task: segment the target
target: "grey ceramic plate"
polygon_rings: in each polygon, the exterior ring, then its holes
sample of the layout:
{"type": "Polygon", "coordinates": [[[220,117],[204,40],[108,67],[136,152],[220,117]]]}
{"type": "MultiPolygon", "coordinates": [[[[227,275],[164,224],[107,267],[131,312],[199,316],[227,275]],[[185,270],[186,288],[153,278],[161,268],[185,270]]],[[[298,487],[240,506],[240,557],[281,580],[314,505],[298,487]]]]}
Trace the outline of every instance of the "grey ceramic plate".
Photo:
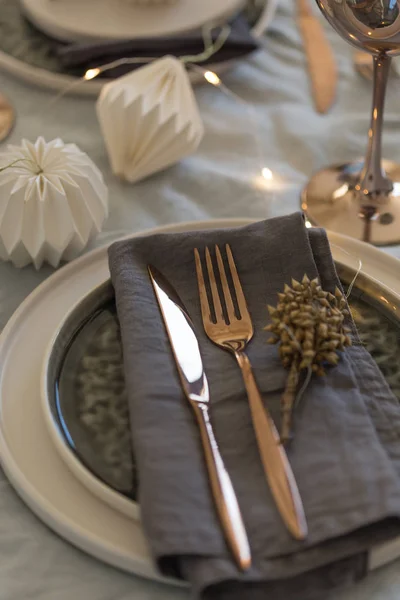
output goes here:
{"type": "MultiPolygon", "coordinates": [[[[119,328],[111,284],[107,283],[91,293],[72,312],[60,331],[53,348],[48,372],[47,393],[54,422],[65,445],[78,461],[96,478],[130,501],[137,498],[138,483],[134,459],[131,448],[128,407],[124,378],[119,328]]],[[[350,305],[362,340],[378,364],[396,396],[400,400],[400,324],[396,314],[399,304],[396,298],[383,297],[377,284],[364,275],[359,275],[350,297],[350,305]]],[[[338,273],[345,287],[354,278],[354,271],[343,265],[337,264],[338,273]]]]}

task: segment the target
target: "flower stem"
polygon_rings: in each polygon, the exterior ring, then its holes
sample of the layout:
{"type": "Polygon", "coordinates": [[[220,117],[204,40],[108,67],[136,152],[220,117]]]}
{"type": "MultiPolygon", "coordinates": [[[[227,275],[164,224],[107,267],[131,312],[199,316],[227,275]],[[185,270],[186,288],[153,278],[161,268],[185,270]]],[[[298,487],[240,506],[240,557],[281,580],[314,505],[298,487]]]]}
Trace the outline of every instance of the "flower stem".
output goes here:
{"type": "Polygon", "coordinates": [[[294,359],[291,366],[286,384],[286,386],[281,398],[281,411],[282,415],[281,438],[281,443],[286,444],[291,439],[292,423],[292,414],[296,396],[296,392],[299,379],[299,372],[297,363],[294,359]]]}

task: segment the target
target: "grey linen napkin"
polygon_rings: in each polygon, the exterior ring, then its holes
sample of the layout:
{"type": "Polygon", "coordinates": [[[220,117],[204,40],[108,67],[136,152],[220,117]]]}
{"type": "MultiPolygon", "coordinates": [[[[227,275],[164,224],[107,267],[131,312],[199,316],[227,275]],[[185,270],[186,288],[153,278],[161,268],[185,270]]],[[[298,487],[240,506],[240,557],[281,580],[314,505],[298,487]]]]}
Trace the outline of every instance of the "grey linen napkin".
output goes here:
{"type": "Polygon", "coordinates": [[[277,294],[291,278],[319,277],[324,289],[333,291],[338,282],[325,231],[306,228],[300,213],[233,229],[158,235],[114,243],[108,254],[121,327],[126,378],[128,388],[133,442],[138,464],[142,521],[150,546],[163,574],[178,574],[188,579],[201,599],[231,599],[292,598],[308,600],[321,597],[328,589],[357,579],[365,572],[367,552],[373,545],[400,534],[400,408],[370,355],[357,343],[343,354],[341,361],[323,378],[313,378],[295,415],[295,438],[287,451],[302,496],[310,532],[305,543],[294,540],[283,525],[265,479],[258,453],[241,374],[232,357],[212,344],[203,333],[192,248],[230,242],[253,320],[255,336],[247,349],[260,390],[278,426],[280,422],[279,404],[287,373],[279,361],[276,347],[268,345],[263,327],[268,323],[267,304],[276,304],[277,294]],[[219,446],[236,491],[250,541],[253,558],[252,568],[244,575],[237,571],[226,546],[209,491],[198,432],[190,407],[182,394],[171,352],[147,272],[149,262],[159,269],[175,286],[195,323],[211,392],[212,420],[219,446]]]}
{"type": "MultiPolygon", "coordinates": [[[[94,67],[122,58],[130,58],[151,57],[155,59],[167,55],[172,55],[177,57],[200,55],[204,50],[204,37],[201,31],[195,31],[184,36],[175,37],[141,38],[133,40],[113,41],[107,41],[91,44],[70,44],[59,46],[57,53],[63,66],[67,68],[83,67],[87,68],[94,67]]],[[[242,58],[258,49],[259,45],[258,41],[253,37],[249,24],[243,16],[239,16],[230,23],[231,30],[227,39],[221,48],[208,59],[200,64],[206,64],[242,58]]],[[[142,64],[120,65],[106,72],[107,77],[117,77],[142,66],[142,64]]],[[[222,29],[218,27],[213,29],[211,36],[215,43],[222,29]]],[[[195,58],[191,62],[196,62],[195,58]]]]}

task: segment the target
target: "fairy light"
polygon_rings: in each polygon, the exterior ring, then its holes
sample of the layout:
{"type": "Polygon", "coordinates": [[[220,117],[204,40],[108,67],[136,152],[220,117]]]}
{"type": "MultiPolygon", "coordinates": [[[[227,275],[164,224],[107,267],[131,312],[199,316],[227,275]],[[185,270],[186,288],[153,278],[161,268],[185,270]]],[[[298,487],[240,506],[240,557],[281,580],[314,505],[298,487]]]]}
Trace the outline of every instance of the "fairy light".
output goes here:
{"type": "Polygon", "coordinates": [[[266,180],[271,181],[273,178],[273,174],[271,170],[269,168],[265,167],[261,170],[262,177],[266,180]]]}
{"type": "Polygon", "coordinates": [[[277,192],[282,190],[288,187],[288,183],[281,177],[279,173],[273,171],[267,167],[263,167],[257,170],[255,175],[251,177],[253,187],[256,189],[263,192],[277,192]]]}
{"type": "Polygon", "coordinates": [[[206,71],[204,74],[204,78],[211,84],[215,86],[216,86],[220,85],[221,81],[217,74],[211,71],[206,71]]]}
{"type": "Polygon", "coordinates": [[[100,70],[99,68],[91,68],[93,69],[88,69],[85,73],[83,78],[87,81],[93,79],[99,75],[101,71],[100,70]]]}

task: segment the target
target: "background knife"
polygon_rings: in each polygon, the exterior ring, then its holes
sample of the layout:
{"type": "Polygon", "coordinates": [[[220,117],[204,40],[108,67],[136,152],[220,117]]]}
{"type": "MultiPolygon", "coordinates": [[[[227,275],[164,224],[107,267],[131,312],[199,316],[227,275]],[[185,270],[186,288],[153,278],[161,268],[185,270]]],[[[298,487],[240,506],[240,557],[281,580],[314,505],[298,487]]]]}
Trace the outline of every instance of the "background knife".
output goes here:
{"type": "Polygon", "coordinates": [[[327,38],[323,27],[321,23],[313,13],[309,0],[297,0],[297,7],[298,11],[297,18],[299,27],[303,40],[306,55],[314,102],[316,109],[319,113],[326,113],[331,107],[336,96],[337,78],[337,70],[335,58],[332,48],[327,38]]]}

